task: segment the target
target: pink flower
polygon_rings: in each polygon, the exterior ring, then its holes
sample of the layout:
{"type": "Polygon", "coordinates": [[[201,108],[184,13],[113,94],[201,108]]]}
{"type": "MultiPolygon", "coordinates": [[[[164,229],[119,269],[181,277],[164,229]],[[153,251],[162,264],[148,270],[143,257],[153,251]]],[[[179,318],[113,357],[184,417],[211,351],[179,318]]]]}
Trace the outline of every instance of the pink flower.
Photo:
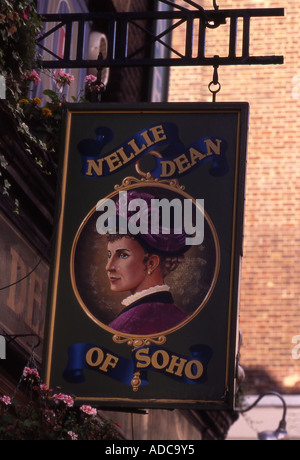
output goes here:
{"type": "Polygon", "coordinates": [[[56,415],[54,411],[47,409],[45,409],[44,414],[45,418],[48,422],[52,422],[55,421],[56,415]]]}
{"type": "Polygon", "coordinates": [[[72,397],[71,396],[60,393],[61,394],[57,394],[53,395],[53,400],[58,404],[59,402],[63,402],[64,403],[69,407],[73,407],[74,403],[74,401],[72,397]]]}
{"type": "Polygon", "coordinates": [[[97,414],[97,409],[90,407],[92,406],[86,405],[82,405],[80,408],[81,411],[89,415],[96,416],[97,414]]]}
{"type": "Polygon", "coordinates": [[[66,73],[61,70],[59,70],[54,77],[54,79],[56,83],[59,88],[65,87],[66,85],[70,85],[75,80],[73,75],[66,73]]]}
{"type": "Polygon", "coordinates": [[[6,406],[11,405],[11,398],[9,396],[3,395],[5,396],[0,397],[0,401],[2,401],[6,406]]]}
{"type": "Polygon", "coordinates": [[[48,388],[47,384],[40,384],[40,387],[41,391],[45,392],[49,389],[48,388]]]}
{"type": "Polygon", "coordinates": [[[38,372],[37,369],[33,368],[25,367],[23,371],[23,377],[28,377],[29,375],[32,376],[36,377],[38,380],[40,377],[38,372]]]}
{"type": "Polygon", "coordinates": [[[28,13],[29,15],[30,11],[31,13],[33,9],[32,7],[28,7],[25,11],[25,9],[23,9],[23,16],[26,21],[30,20],[29,19],[28,13]]]}
{"type": "Polygon", "coordinates": [[[71,431],[68,431],[68,435],[70,436],[71,440],[78,440],[78,435],[75,433],[71,431]]]}
{"type": "Polygon", "coordinates": [[[34,69],[33,71],[25,73],[25,80],[33,82],[34,85],[37,85],[41,80],[38,74],[34,69]]]}
{"type": "Polygon", "coordinates": [[[97,79],[94,75],[90,74],[92,75],[88,75],[86,76],[84,81],[86,82],[84,83],[93,83],[97,81],[97,79]]]}

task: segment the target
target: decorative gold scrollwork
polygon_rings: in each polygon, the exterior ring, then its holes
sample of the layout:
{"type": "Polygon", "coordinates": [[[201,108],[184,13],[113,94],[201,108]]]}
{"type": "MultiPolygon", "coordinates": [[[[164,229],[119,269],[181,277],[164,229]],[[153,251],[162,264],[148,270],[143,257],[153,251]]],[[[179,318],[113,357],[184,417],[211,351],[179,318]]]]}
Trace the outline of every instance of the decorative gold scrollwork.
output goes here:
{"type": "Polygon", "coordinates": [[[133,347],[133,350],[143,346],[148,346],[152,344],[159,345],[163,345],[166,341],[166,337],[162,335],[163,336],[153,337],[136,337],[138,338],[130,337],[126,337],[118,335],[114,335],[113,337],[113,341],[118,344],[122,344],[127,343],[127,345],[133,347]]]}
{"type": "MultiPolygon", "coordinates": [[[[139,337],[135,338],[131,337],[125,337],[118,335],[113,335],[113,341],[118,344],[122,344],[127,343],[127,345],[133,347],[133,351],[138,348],[144,346],[148,346],[152,343],[156,345],[163,345],[166,341],[166,336],[150,337],[151,338],[143,337],[139,337]]],[[[141,372],[137,371],[133,373],[133,377],[131,381],[132,388],[134,392],[137,392],[141,383],[140,374],[141,372]]]]}

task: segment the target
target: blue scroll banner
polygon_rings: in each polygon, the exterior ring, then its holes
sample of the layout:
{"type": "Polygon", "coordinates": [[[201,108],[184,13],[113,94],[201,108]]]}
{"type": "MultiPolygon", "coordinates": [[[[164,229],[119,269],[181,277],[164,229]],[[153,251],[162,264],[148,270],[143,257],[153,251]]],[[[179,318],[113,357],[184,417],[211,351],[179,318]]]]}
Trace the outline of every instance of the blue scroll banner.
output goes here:
{"type": "MultiPolygon", "coordinates": [[[[186,375],[178,376],[174,373],[170,373],[164,372],[164,369],[158,369],[151,365],[147,366],[147,369],[142,369],[137,367],[137,354],[143,347],[133,350],[131,359],[118,356],[118,360],[115,367],[107,367],[106,371],[101,371],[101,366],[92,366],[87,363],[86,356],[89,351],[94,348],[100,348],[95,345],[88,343],[77,343],[70,346],[68,350],[68,361],[63,373],[63,378],[68,382],[76,384],[82,383],[86,381],[85,371],[90,370],[105,375],[126,385],[131,385],[131,381],[135,372],[140,372],[141,385],[148,385],[148,372],[160,372],[169,377],[185,384],[198,384],[207,381],[207,367],[212,355],[212,349],[205,345],[195,345],[191,347],[189,356],[177,355],[178,360],[183,359],[189,362],[196,360],[202,364],[203,368],[203,373],[198,379],[189,379],[186,375]]],[[[147,347],[148,351],[147,356],[150,361],[154,353],[160,350],[158,347],[147,347]]],[[[104,355],[110,354],[110,351],[100,347],[104,355]]],[[[173,354],[163,349],[171,356],[173,354]]]]}
{"type": "Polygon", "coordinates": [[[217,137],[202,137],[196,140],[190,145],[186,146],[179,138],[178,128],[176,124],[168,122],[164,122],[159,125],[165,135],[155,139],[151,138],[151,129],[157,127],[157,125],[150,126],[139,131],[122,144],[110,151],[103,153],[103,149],[113,140],[114,135],[110,128],[101,126],[95,130],[96,139],[84,139],[79,142],[78,149],[82,159],[82,174],[89,178],[95,178],[100,176],[108,176],[116,172],[121,168],[132,164],[145,155],[153,150],[160,149],[161,158],[155,157],[156,167],[151,171],[151,175],[156,178],[161,178],[166,177],[170,179],[184,176],[207,162],[211,162],[210,174],[214,176],[222,176],[226,174],[229,169],[226,157],[227,144],[226,141],[217,137]],[[162,162],[165,166],[173,163],[179,161],[183,166],[180,168],[175,168],[166,176],[162,176],[162,162]],[[113,157],[116,166],[112,171],[107,163],[106,159],[113,157]],[[191,149],[198,152],[197,156],[194,155],[192,161],[190,157],[191,149]],[[119,159],[119,166],[118,163],[118,151],[122,150],[123,155],[119,159]],[[134,144],[136,149],[140,148],[140,153],[134,152],[132,146],[134,144]],[[145,141],[145,132],[147,132],[148,138],[148,145],[145,141]],[[91,162],[98,167],[98,173],[96,168],[91,168],[91,162]],[[210,148],[214,144],[217,148],[210,148]],[[210,145],[207,141],[211,141],[210,145]]]}

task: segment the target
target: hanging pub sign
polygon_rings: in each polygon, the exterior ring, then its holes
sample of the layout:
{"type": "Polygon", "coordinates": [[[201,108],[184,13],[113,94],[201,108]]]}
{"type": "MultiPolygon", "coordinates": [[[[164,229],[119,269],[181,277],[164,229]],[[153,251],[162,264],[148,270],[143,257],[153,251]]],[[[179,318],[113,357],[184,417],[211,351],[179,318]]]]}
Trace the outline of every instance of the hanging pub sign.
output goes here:
{"type": "Polygon", "coordinates": [[[224,409],[233,407],[236,378],[239,278],[242,243],[248,108],[247,103],[217,104],[172,104],[68,106],[66,112],[66,132],[64,150],[61,160],[61,180],[58,230],[50,286],[47,326],[47,346],[45,352],[45,382],[52,387],[58,386],[81,401],[88,401],[103,407],[151,408],[203,408],[224,409]]]}

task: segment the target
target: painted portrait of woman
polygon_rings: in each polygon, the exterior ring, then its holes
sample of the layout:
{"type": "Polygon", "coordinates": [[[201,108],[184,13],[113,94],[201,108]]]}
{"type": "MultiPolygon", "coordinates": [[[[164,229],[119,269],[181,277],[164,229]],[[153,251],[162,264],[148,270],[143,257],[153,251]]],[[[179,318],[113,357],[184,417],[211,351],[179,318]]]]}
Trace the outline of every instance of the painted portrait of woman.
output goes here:
{"type": "MultiPolygon", "coordinates": [[[[123,208],[120,204],[121,197],[114,193],[113,197],[116,205],[116,217],[106,219],[106,233],[101,235],[96,231],[98,214],[93,209],[81,226],[73,245],[71,267],[73,288],[80,305],[88,316],[100,326],[112,332],[126,336],[152,336],[175,330],[190,321],[204,305],[214,287],[218,270],[218,248],[214,233],[209,222],[205,221],[205,239],[202,245],[191,246],[186,244],[187,238],[183,225],[181,231],[173,229],[165,233],[159,223],[159,232],[151,232],[151,206],[147,208],[147,231],[132,234],[127,224],[134,212],[127,211],[124,217],[123,208]]],[[[128,189],[127,198],[129,202],[138,198],[150,203],[154,197],[166,197],[170,200],[180,195],[157,186],[128,189]]],[[[138,218],[144,219],[145,215],[141,213],[138,218]]]]}
{"type": "MultiPolygon", "coordinates": [[[[124,334],[156,334],[174,327],[186,320],[190,316],[175,304],[169,286],[164,282],[167,275],[177,268],[180,263],[184,263],[184,254],[188,248],[185,244],[185,233],[175,234],[171,232],[162,235],[162,229],[155,235],[151,233],[150,220],[147,219],[149,231],[144,234],[133,235],[129,233],[125,235],[117,233],[107,234],[107,263],[105,267],[110,284],[111,292],[130,292],[129,296],[122,300],[122,309],[117,317],[108,325],[113,329],[124,334]]],[[[128,201],[141,198],[148,204],[149,218],[151,211],[151,201],[155,197],[149,194],[133,192],[128,192],[128,201]]],[[[117,215],[120,220],[119,206],[117,202],[117,215]]],[[[126,212],[129,220],[132,213],[126,212]]]]}

